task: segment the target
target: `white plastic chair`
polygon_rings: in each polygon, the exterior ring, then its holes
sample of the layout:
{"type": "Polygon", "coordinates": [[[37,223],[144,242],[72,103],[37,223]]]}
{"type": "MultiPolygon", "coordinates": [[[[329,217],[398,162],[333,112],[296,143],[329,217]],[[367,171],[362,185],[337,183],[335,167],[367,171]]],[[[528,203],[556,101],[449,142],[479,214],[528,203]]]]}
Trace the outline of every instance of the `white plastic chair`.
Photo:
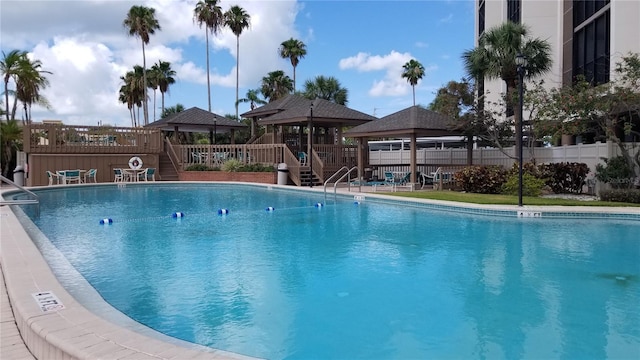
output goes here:
{"type": "Polygon", "coordinates": [[[82,181],[80,175],[80,170],[67,170],[63,171],[63,183],[68,184],[74,182],[78,184],[82,183],[82,181]]]}
{"type": "Polygon", "coordinates": [[[89,169],[84,175],[84,182],[87,183],[91,181],[95,183],[97,182],[96,177],[97,169],[89,169]]]}
{"type": "Polygon", "coordinates": [[[155,181],[155,168],[146,168],[142,173],[138,174],[138,180],[141,181],[155,181]]]}
{"type": "Polygon", "coordinates": [[[48,184],[49,186],[54,185],[54,180],[56,185],[61,183],[61,175],[57,174],[59,173],[54,173],[50,171],[46,171],[46,172],[48,179],[48,184]]]}
{"type": "Polygon", "coordinates": [[[121,168],[115,168],[113,169],[114,173],[114,182],[124,182],[124,175],[121,168]]]}

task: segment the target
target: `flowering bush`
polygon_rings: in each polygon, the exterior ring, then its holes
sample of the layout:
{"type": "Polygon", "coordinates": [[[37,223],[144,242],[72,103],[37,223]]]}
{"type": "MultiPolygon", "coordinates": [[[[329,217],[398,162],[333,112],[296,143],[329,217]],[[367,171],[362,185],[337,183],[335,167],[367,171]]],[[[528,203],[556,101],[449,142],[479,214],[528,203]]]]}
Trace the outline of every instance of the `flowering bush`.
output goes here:
{"type": "Polygon", "coordinates": [[[503,167],[499,166],[470,166],[459,171],[454,174],[454,179],[458,186],[467,192],[490,194],[496,194],[500,193],[502,185],[505,183],[507,175],[503,167]]]}

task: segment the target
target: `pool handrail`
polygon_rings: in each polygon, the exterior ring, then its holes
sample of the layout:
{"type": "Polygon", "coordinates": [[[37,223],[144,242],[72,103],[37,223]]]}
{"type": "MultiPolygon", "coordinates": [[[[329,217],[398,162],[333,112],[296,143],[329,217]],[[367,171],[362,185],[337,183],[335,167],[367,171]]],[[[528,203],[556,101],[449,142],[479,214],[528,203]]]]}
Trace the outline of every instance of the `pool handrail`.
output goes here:
{"type": "MultiPolygon", "coordinates": [[[[347,180],[349,191],[351,186],[351,179],[350,175],[354,170],[358,170],[358,166],[355,166],[350,169],[346,166],[343,166],[327,179],[324,183],[324,201],[326,204],[326,190],[328,183],[332,180],[344,170],[347,172],[334,182],[334,202],[337,196],[337,184],[341,181],[348,176],[348,180],[347,180]]],[[[360,190],[361,183],[357,183],[360,190]]]]}
{"type": "Polygon", "coordinates": [[[5,197],[0,197],[0,205],[14,205],[35,204],[36,206],[36,217],[39,217],[40,210],[39,207],[39,199],[38,195],[34,193],[20,185],[17,184],[11,180],[0,174],[0,181],[4,182],[14,186],[23,191],[29,195],[33,197],[33,199],[11,200],[7,200],[3,198],[5,197]]]}

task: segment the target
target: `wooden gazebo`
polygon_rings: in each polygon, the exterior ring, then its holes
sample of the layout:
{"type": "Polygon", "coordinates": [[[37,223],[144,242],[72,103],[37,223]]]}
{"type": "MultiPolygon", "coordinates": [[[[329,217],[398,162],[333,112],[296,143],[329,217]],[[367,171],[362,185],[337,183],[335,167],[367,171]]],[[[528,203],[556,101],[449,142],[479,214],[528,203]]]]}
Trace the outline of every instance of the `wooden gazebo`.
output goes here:
{"type": "Polygon", "coordinates": [[[217,114],[195,107],[193,107],[181,112],[175,113],[144,126],[147,128],[156,128],[164,131],[185,132],[209,132],[210,144],[213,144],[216,133],[230,132],[231,144],[235,143],[235,131],[246,127],[246,125],[239,122],[217,114]]]}
{"type": "Polygon", "coordinates": [[[410,138],[411,154],[410,162],[411,182],[413,184],[417,183],[416,142],[416,137],[434,137],[463,135],[460,131],[456,130],[453,120],[444,115],[424,108],[419,106],[413,106],[384,117],[379,120],[363,124],[346,131],[344,136],[358,139],[359,146],[358,159],[359,172],[362,174],[366,163],[364,152],[367,147],[367,142],[369,138],[382,138],[387,137],[402,138],[406,137],[410,138]]]}

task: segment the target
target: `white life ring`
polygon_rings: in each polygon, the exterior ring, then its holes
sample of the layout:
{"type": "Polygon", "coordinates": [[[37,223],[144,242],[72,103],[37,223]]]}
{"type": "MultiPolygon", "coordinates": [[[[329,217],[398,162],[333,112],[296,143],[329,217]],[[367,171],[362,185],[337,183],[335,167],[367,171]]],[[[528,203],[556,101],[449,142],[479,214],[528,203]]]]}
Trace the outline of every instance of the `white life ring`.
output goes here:
{"type": "Polygon", "coordinates": [[[134,156],[135,157],[131,157],[128,163],[129,167],[134,170],[137,170],[142,168],[143,163],[140,157],[134,156]]]}

